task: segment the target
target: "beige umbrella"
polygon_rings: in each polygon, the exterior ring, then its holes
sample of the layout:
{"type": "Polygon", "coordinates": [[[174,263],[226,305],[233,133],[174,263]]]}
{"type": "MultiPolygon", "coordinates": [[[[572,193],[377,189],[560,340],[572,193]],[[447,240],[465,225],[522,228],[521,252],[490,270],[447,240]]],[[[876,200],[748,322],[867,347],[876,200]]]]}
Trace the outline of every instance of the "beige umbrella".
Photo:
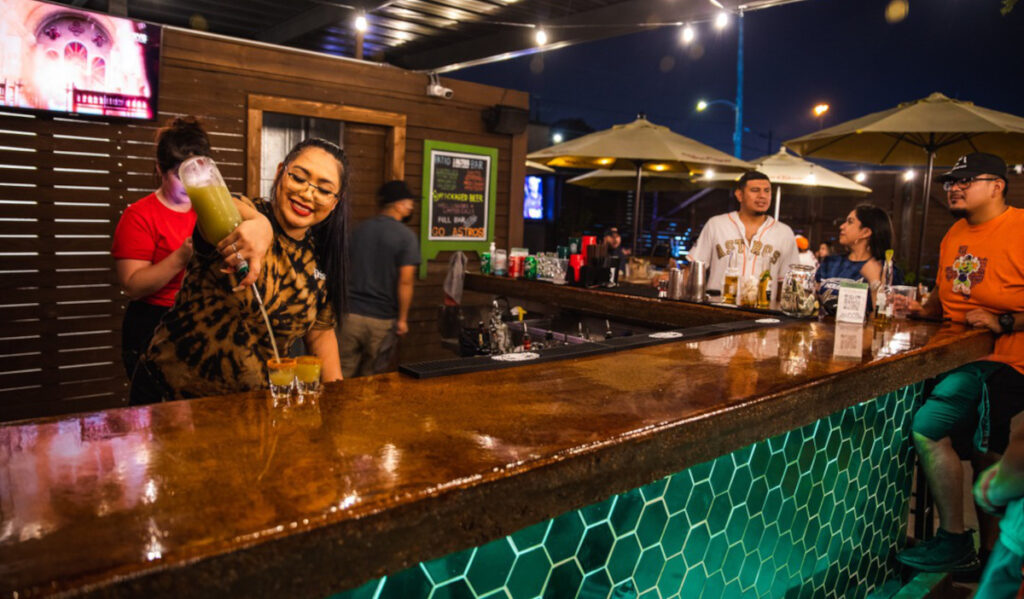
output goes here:
{"type": "Polygon", "coordinates": [[[548,174],[556,172],[554,168],[549,167],[541,163],[529,160],[526,160],[525,163],[528,174],[548,174]]]}
{"type": "MultiPolygon", "coordinates": [[[[825,188],[837,195],[864,195],[870,193],[871,189],[828,169],[788,153],[784,147],[777,153],[750,161],[754,168],[768,176],[772,185],[776,190],[775,217],[778,221],[783,186],[787,194],[798,195],[811,195],[825,188]]],[[[717,173],[706,179],[713,186],[731,186],[738,180],[739,175],[724,173],[717,173]]]]}
{"type": "MultiPolygon", "coordinates": [[[[567,183],[598,190],[627,191],[635,189],[636,172],[632,170],[603,170],[597,169],[567,180],[567,183]]],[[[650,171],[644,173],[644,191],[681,191],[692,190],[695,186],[692,179],[688,173],[650,171]]]]}
{"type": "Polygon", "coordinates": [[[925,236],[930,192],[935,165],[952,165],[959,156],[976,151],[989,152],[1000,156],[1008,162],[1024,162],[1024,118],[976,106],[970,102],[955,100],[936,92],[923,99],[905,103],[888,110],[871,114],[786,142],[786,146],[804,156],[887,165],[927,165],[924,187],[924,207],[917,260],[914,270],[919,271],[925,236]]]}
{"type": "Polygon", "coordinates": [[[644,172],[680,172],[692,177],[708,170],[750,170],[749,164],[697,141],[675,133],[665,127],[651,123],[641,114],[634,122],[615,126],[531,153],[526,157],[550,166],[574,168],[629,169],[635,173],[636,198],[634,204],[633,249],[636,250],[639,234],[640,203],[642,198],[642,184],[644,172]]]}

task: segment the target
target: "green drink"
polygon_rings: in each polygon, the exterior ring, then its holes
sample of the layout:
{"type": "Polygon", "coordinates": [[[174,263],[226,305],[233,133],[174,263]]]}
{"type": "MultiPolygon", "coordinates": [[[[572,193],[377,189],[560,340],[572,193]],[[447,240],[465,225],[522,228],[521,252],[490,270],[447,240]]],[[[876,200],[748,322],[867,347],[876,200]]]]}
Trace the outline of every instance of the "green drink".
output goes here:
{"type": "Polygon", "coordinates": [[[197,215],[197,220],[203,237],[210,243],[215,245],[229,235],[242,221],[240,214],[226,187],[222,185],[205,185],[196,187],[186,186],[186,191],[197,215]]]}
{"type": "Polygon", "coordinates": [[[187,159],[179,166],[178,176],[183,184],[197,215],[197,220],[203,236],[209,243],[216,245],[231,233],[243,221],[240,214],[215,163],[211,158],[203,156],[194,156],[187,159]]]}
{"type": "Polygon", "coordinates": [[[295,372],[298,384],[297,386],[300,397],[315,397],[320,392],[322,364],[322,359],[315,356],[299,356],[296,361],[297,362],[295,372]]]}

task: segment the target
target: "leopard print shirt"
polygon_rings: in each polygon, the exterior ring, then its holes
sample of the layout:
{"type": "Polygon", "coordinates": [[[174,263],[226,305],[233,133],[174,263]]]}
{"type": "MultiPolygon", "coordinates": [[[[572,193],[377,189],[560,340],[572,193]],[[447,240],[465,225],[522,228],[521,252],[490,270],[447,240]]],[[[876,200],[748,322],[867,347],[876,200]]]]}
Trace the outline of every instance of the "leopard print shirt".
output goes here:
{"type": "MultiPolygon", "coordinates": [[[[154,377],[172,391],[175,399],[226,394],[267,387],[266,359],[274,357],[266,326],[252,290],[233,292],[232,287],[237,285],[238,277],[220,272],[222,257],[199,235],[194,235],[195,251],[173,307],[163,318],[143,359],[154,377]]],[[[256,199],[252,205],[270,220],[274,230],[274,239],[256,283],[265,305],[280,353],[286,356],[295,341],[314,329],[333,329],[337,318],[327,296],[327,283],[317,264],[313,238],[309,233],[301,242],[290,238],[278,224],[268,200],[256,199]]]]}

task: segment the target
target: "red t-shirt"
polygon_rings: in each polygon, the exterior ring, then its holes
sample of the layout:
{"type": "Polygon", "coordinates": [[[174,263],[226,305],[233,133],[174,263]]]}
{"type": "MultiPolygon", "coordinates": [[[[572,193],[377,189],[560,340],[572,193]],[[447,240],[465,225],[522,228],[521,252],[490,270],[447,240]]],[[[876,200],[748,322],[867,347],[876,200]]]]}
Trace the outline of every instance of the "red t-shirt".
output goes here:
{"type": "MultiPolygon", "coordinates": [[[[964,322],[966,313],[979,308],[995,314],[1024,312],[1024,210],[1010,206],[1003,214],[983,224],[972,226],[963,218],[954,223],[941,243],[937,285],[944,315],[956,322],[964,322]]],[[[994,352],[985,359],[1009,364],[1019,372],[1024,373],[1024,331],[997,336],[994,352]]]]}
{"type": "MultiPolygon", "coordinates": [[[[193,209],[186,212],[177,212],[162,204],[154,193],[147,196],[129,205],[120,219],[114,235],[111,253],[115,259],[143,260],[154,264],[160,262],[180,247],[186,238],[192,235],[196,221],[196,214],[193,209]]],[[[167,285],[141,300],[155,305],[169,307],[173,305],[175,296],[180,287],[184,274],[183,270],[172,278],[167,285]]]]}

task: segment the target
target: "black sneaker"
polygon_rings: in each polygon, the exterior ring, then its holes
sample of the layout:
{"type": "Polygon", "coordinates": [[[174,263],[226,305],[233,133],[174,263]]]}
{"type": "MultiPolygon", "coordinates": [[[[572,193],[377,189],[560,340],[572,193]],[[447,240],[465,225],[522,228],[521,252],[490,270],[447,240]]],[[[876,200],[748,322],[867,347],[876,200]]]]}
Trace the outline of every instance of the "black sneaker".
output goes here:
{"type": "Polygon", "coordinates": [[[954,573],[972,571],[980,568],[980,561],[974,547],[973,530],[958,534],[954,534],[940,528],[933,538],[898,553],[896,557],[902,564],[923,572],[949,572],[954,573]]]}

